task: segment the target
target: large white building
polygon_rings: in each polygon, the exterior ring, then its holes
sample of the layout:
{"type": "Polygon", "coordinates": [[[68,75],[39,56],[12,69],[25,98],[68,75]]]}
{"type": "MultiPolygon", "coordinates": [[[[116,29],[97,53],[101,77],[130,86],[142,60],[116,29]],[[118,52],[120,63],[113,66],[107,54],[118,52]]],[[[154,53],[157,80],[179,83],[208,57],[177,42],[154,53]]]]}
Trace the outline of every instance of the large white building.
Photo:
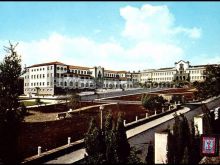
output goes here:
{"type": "Polygon", "coordinates": [[[175,62],[175,66],[173,67],[166,68],[154,69],[143,70],[140,74],[140,81],[143,85],[143,83],[152,82],[158,82],[156,83],[163,82],[171,82],[180,80],[186,80],[191,82],[198,81],[204,81],[204,74],[205,66],[207,65],[201,65],[191,66],[188,60],[187,62],[180,60],[179,62],[175,62]]]}
{"type": "Polygon", "coordinates": [[[119,71],[107,70],[100,66],[96,67],[89,67],[75,66],[69,65],[59,62],[54,62],[38,64],[26,67],[26,72],[24,78],[24,94],[28,95],[29,94],[35,93],[53,95],[64,89],[83,89],[106,88],[130,88],[137,87],[137,84],[142,83],[155,82],[160,83],[160,82],[187,81],[191,82],[198,81],[203,81],[205,77],[204,72],[206,65],[201,65],[191,66],[189,61],[180,60],[179,62],[175,62],[175,66],[174,67],[155,69],[150,69],[137,72],[119,71]]]}
{"type": "Polygon", "coordinates": [[[80,89],[109,88],[132,88],[134,83],[132,78],[135,73],[131,73],[126,71],[119,71],[105,70],[102,66],[96,67],[91,68],[87,67],[67,65],[63,63],[55,61],[57,62],[44,63],[33,65],[26,68],[26,72],[24,76],[24,94],[27,95],[35,93],[43,94],[48,95],[53,95],[65,89],[80,89]]]}

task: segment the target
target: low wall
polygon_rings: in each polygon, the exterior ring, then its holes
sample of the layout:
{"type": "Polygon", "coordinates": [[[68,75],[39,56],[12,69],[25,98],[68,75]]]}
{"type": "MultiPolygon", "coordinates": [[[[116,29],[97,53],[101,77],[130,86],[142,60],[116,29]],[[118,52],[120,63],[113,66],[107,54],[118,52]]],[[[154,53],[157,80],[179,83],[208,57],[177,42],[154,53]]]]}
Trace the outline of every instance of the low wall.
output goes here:
{"type": "MultiPolygon", "coordinates": [[[[67,154],[74,151],[75,150],[79,149],[78,150],[83,148],[83,143],[82,141],[79,143],[74,145],[68,146],[63,146],[58,148],[51,152],[51,151],[42,154],[42,156],[34,156],[30,158],[28,158],[22,163],[40,163],[57,158],[61,155],[67,154]]],[[[141,144],[145,145],[143,150],[147,150],[147,149],[146,145],[149,140],[149,139],[153,139],[155,130],[156,131],[166,129],[168,125],[172,125],[173,119],[169,119],[171,120],[165,122],[166,124],[163,122],[156,126],[136,135],[130,136],[130,138],[128,137],[130,145],[133,146],[140,144],[141,144]],[[149,135],[149,137],[145,137],[145,133],[149,135]],[[150,135],[146,132],[151,131],[150,135]],[[162,126],[163,127],[158,127],[158,126],[162,126]]],[[[144,119],[141,119],[133,124],[129,125],[126,126],[126,130],[129,131],[129,130],[137,128],[139,126],[148,122],[159,118],[169,114],[172,113],[178,109],[174,109],[174,110],[169,111],[159,114],[155,116],[144,119]]],[[[197,114],[202,113],[202,109],[203,108],[199,107],[188,111],[187,109],[186,115],[187,119],[190,115],[191,117],[197,114]]],[[[206,104],[209,109],[211,109],[215,107],[220,104],[220,98],[215,98],[217,99],[211,100],[206,104]]],[[[81,159],[81,161],[84,157],[83,153],[80,155],[81,159]]],[[[142,154],[146,156],[146,151],[142,154]]],[[[144,160],[142,156],[142,161],[144,160]]]]}

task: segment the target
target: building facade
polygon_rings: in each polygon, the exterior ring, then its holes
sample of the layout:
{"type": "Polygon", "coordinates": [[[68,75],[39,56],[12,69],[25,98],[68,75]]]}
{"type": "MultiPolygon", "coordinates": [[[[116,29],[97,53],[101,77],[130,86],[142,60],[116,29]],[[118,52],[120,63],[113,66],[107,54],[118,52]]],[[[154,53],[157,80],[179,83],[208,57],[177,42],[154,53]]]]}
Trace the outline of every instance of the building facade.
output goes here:
{"type": "Polygon", "coordinates": [[[24,76],[24,95],[36,94],[53,95],[57,93],[61,90],[69,89],[67,90],[76,89],[87,89],[104,88],[108,89],[123,88],[133,88],[133,82],[132,80],[133,74],[129,72],[125,71],[119,71],[105,70],[102,66],[95,67],[89,68],[91,67],[87,67],[68,65],[57,61],[55,62],[45,63],[33,65],[26,68],[26,72],[24,76]]]}
{"type": "Polygon", "coordinates": [[[26,67],[26,72],[24,76],[24,94],[26,95],[36,93],[40,94],[53,95],[57,93],[57,91],[65,89],[94,89],[98,88],[115,89],[119,88],[123,89],[130,88],[139,87],[139,84],[143,84],[151,82],[163,83],[177,81],[187,81],[191,82],[198,81],[204,81],[205,78],[204,73],[206,65],[201,65],[191,66],[189,62],[181,60],[175,63],[174,67],[163,68],[157,69],[150,69],[137,72],[107,70],[103,67],[99,66],[91,67],[86,67],[69,65],[59,62],[54,62],[38,64],[26,67]]]}
{"type": "Polygon", "coordinates": [[[140,83],[145,84],[143,83],[152,82],[158,82],[156,83],[164,82],[183,81],[187,81],[191,82],[198,81],[204,81],[204,74],[205,66],[207,65],[201,65],[191,66],[188,60],[187,62],[180,60],[179,62],[175,62],[175,66],[173,67],[166,68],[154,69],[143,70],[140,74],[140,83]]]}

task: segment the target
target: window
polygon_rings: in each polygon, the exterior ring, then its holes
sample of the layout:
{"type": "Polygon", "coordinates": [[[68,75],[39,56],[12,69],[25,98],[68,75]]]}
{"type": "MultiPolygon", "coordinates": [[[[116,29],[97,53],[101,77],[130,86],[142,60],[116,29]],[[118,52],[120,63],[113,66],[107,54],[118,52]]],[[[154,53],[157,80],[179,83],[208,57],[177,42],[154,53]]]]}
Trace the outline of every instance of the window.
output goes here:
{"type": "Polygon", "coordinates": [[[49,85],[49,82],[47,82],[47,85],[49,85]]]}
{"type": "Polygon", "coordinates": [[[38,68],[37,71],[39,70],[38,68]]]}
{"type": "Polygon", "coordinates": [[[44,83],[43,81],[43,85],[44,87],[44,83]]]}
{"type": "Polygon", "coordinates": [[[84,71],[84,74],[86,74],[86,71],[84,71]]]}
{"type": "Polygon", "coordinates": [[[57,67],[57,71],[58,70],[61,68],[57,67]]]}
{"type": "Polygon", "coordinates": [[[40,77],[41,79],[41,75],[40,73],[40,77]]]}
{"type": "Polygon", "coordinates": [[[60,82],[60,85],[63,86],[63,82],[60,82]]]}
{"type": "Polygon", "coordinates": [[[53,68],[53,66],[51,66],[51,71],[53,68]]]}
{"type": "Polygon", "coordinates": [[[47,77],[49,77],[49,73],[48,72],[47,77]]]}
{"type": "Polygon", "coordinates": [[[83,71],[81,71],[81,74],[83,74],[83,71]]]}
{"type": "Polygon", "coordinates": [[[61,67],[61,71],[63,71],[63,67],[61,67]]]}
{"type": "Polygon", "coordinates": [[[34,75],[34,80],[36,77],[35,76],[37,75],[34,75]]]}
{"type": "Polygon", "coordinates": [[[42,70],[40,67],[40,72],[42,70]]]}
{"type": "Polygon", "coordinates": [[[41,82],[39,83],[40,85],[41,87],[41,82]]]}
{"type": "Polygon", "coordinates": [[[73,86],[73,82],[71,80],[70,85],[71,86],[73,86]]]}
{"type": "Polygon", "coordinates": [[[56,77],[59,78],[59,73],[58,74],[57,72],[56,77]]]}
{"type": "Polygon", "coordinates": [[[45,78],[45,74],[43,74],[43,78],[45,78]]]}

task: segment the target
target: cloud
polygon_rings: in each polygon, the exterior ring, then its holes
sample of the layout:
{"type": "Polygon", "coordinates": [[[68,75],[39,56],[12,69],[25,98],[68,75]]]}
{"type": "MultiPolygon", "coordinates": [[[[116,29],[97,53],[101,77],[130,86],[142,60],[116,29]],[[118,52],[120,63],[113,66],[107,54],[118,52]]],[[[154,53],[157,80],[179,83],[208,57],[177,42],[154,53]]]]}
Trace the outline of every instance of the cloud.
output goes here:
{"type": "MultiPolygon", "coordinates": [[[[143,5],[140,9],[135,7],[127,6],[120,9],[120,14],[124,21],[124,30],[123,28],[121,39],[126,41],[128,40],[132,42],[127,47],[124,43],[120,42],[121,40],[112,35],[103,42],[98,42],[94,39],[83,36],[77,36],[73,37],[54,32],[47,38],[27,42],[23,41],[19,41],[18,51],[22,56],[23,64],[27,64],[27,66],[39,63],[55,61],[59,61],[67,64],[94,67],[92,66],[102,66],[107,69],[135,71],[151,68],[170,67],[174,66],[174,62],[182,59],[185,57],[184,50],[180,44],[178,36],[183,34],[188,36],[189,39],[198,39],[201,35],[201,29],[196,27],[190,28],[175,26],[175,17],[169,10],[167,6],[159,6],[143,5]]],[[[0,41],[4,45],[8,44],[4,41],[0,41]]],[[[94,33],[99,33],[99,30],[95,30],[94,33]]]]}
{"type": "Polygon", "coordinates": [[[173,14],[169,11],[168,7],[164,5],[160,6],[154,6],[147,4],[143,5],[140,9],[135,7],[127,6],[120,9],[120,14],[125,21],[125,27],[123,32],[122,33],[123,36],[133,39],[141,40],[160,41],[168,41],[172,38],[171,37],[177,34],[186,34],[188,37],[193,39],[200,38],[201,34],[201,29],[197,28],[196,27],[192,28],[181,27],[175,26],[175,18],[173,14]]]}

